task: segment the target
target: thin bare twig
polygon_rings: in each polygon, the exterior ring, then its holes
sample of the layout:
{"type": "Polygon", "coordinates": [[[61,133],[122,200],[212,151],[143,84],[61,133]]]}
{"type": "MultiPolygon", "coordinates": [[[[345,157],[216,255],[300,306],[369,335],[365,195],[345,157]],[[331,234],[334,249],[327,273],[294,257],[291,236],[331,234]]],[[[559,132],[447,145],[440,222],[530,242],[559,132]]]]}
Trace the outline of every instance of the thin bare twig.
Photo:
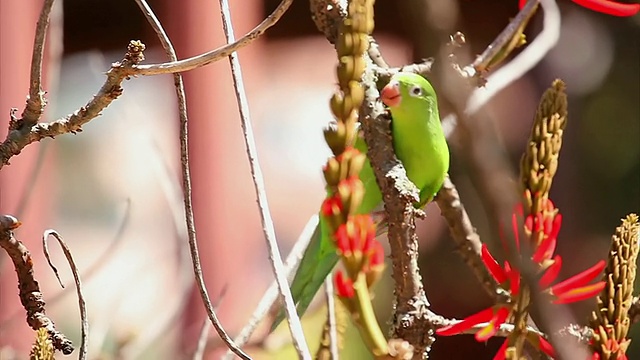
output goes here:
{"type": "MultiPolygon", "coordinates": [[[[199,290],[202,299],[209,318],[220,337],[225,343],[235,354],[244,359],[249,359],[251,358],[232,342],[233,341],[224,329],[217,316],[213,308],[203,277],[198,249],[194,218],[193,214],[191,180],[190,175],[188,153],[188,119],[186,107],[186,95],[184,89],[184,84],[180,74],[174,74],[174,82],[178,99],[180,121],[181,125],[180,134],[181,162],[183,181],[183,187],[187,232],[194,273],[199,290]]],[[[177,57],[171,42],[159,21],[145,0],[135,0],[159,38],[164,49],[171,61],[175,61],[177,57]]]]}
{"type": "Polygon", "coordinates": [[[86,359],[88,346],[88,335],[89,327],[85,299],[82,290],[81,280],[79,275],[79,271],[73,259],[73,257],[67,245],[59,234],[55,230],[49,229],[44,232],[42,239],[43,247],[45,256],[50,266],[53,270],[61,285],[62,284],[56,268],[51,262],[47,244],[47,240],[49,236],[53,236],[58,242],[68,262],[73,275],[77,294],[81,320],[81,343],[79,357],[80,360],[86,359]]]}
{"type": "Polygon", "coordinates": [[[183,72],[203,66],[227,57],[232,53],[250,44],[264,33],[267,29],[276,24],[288,9],[294,0],[282,0],[275,10],[257,26],[248,33],[236,41],[227,44],[209,52],[189,58],[177,61],[173,60],[168,63],[143,65],[138,65],[134,71],[134,75],[153,75],[162,74],[183,72]]]}
{"type": "Polygon", "coordinates": [[[529,0],[514,18],[510,21],[508,25],[480,55],[469,65],[461,70],[470,77],[477,76],[488,70],[492,63],[508,54],[519,42],[519,36],[535,13],[538,6],[539,0],[529,0]]]}
{"type": "MultiPolygon", "coordinates": [[[[497,70],[487,78],[487,84],[482,88],[475,89],[468,99],[466,104],[465,113],[470,116],[476,113],[496,95],[502,90],[520,78],[531,69],[538,64],[557,43],[560,33],[561,19],[558,7],[554,0],[549,1],[545,0],[540,2],[544,13],[543,29],[539,35],[519,54],[514,59],[497,70]]],[[[443,119],[443,128],[448,139],[451,134],[452,134],[457,124],[458,119],[455,114],[451,114],[443,119]]]]}
{"type": "Polygon", "coordinates": [[[62,351],[66,355],[71,354],[74,350],[72,342],[63,334],[56,330],[54,323],[45,315],[45,303],[37,281],[34,276],[33,263],[29,250],[18,240],[14,236],[13,230],[19,227],[21,224],[15,217],[8,215],[0,215],[0,245],[7,253],[13,262],[18,280],[19,296],[22,304],[27,313],[27,323],[34,330],[41,328],[46,328],[55,349],[62,351]]]}
{"type": "MultiPolygon", "coordinates": [[[[481,106],[485,104],[496,94],[519,78],[539,63],[553,47],[557,44],[560,34],[561,21],[560,12],[555,0],[541,0],[540,2],[544,13],[543,28],[541,32],[519,55],[496,71],[489,77],[487,86],[483,89],[476,89],[468,100],[466,111],[469,114],[477,111],[481,106]]],[[[534,2],[530,0],[527,4],[534,2]]]]}
{"type": "MultiPolygon", "coordinates": [[[[237,53],[232,51],[229,57],[235,92],[239,110],[245,143],[258,204],[264,233],[269,253],[269,257],[279,290],[281,299],[284,306],[294,346],[300,358],[311,359],[310,352],[306,343],[304,335],[289,286],[278,247],[274,228],[264,187],[264,180],[258,157],[250,118],[250,114],[242,77],[242,72],[237,53]]],[[[219,0],[223,23],[223,28],[227,42],[231,43],[235,41],[228,0],[219,0]]]]}
{"type": "Polygon", "coordinates": [[[333,276],[328,276],[324,281],[327,306],[327,311],[329,331],[329,338],[330,342],[329,347],[332,360],[338,360],[339,358],[338,342],[337,325],[336,315],[335,296],[333,280],[333,276]]]}
{"type": "Polygon", "coordinates": [[[209,331],[211,327],[211,323],[209,319],[205,318],[202,325],[199,335],[197,345],[192,358],[194,360],[202,360],[206,348],[209,331]]]}
{"type": "Polygon", "coordinates": [[[42,115],[46,102],[42,88],[42,67],[44,52],[44,47],[51,10],[55,0],[45,0],[37,22],[32,54],[30,80],[29,96],[24,110],[21,116],[23,123],[18,125],[29,128],[37,123],[42,115]]]}
{"type": "MultiPolygon", "coordinates": [[[[275,306],[278,295],[278,286],[276,281],[274,280],[262,297],[247,323],[233,341],[239,346],[244,346],[249,340],[251,336],[265,316],[270,313],[277,313],[280,308],[275,306]]],[[[315,213],[308,221],[290,252],[285,261],[285,269],[287,277],[291,277],[301,261],[304,252],[312,238],[314,233],[318,230],[319,216],[315,213]]],[[[233,355],[229,350],[222,359],[227,360],[231,360],[233,355]]]]}
{"type": "MultiPolygon", "coordinates": [[[[211,325],[211,323],[208,318],[205,318],[202,325],[196,346],[193,356],[192,360],[202,360],[206,349],[207,341],[208,336],[211,325]]],[[[227,284],[221,290],[220,294],[214,305],[214,309],[217,309],[226,293],[227,289],[227,284]]]]}

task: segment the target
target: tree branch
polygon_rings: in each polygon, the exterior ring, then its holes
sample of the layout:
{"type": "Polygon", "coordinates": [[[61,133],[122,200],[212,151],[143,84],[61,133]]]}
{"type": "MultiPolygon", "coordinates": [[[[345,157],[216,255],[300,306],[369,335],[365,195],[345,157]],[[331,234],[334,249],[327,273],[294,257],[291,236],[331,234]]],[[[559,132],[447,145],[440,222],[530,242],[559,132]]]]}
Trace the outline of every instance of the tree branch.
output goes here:
{"type": "Polygon", "coordinates": [[[388,222],[388,237],[391,250],[392,274],[395,284],[394,294],[396,306],[392,321],[393,337],[402,339],[414,346],[416,356],[421,356],[431,344],[433,340],[428,329],[432,328],[427,316],[429,303],[423,288],[417,262],[418,256],[418,240],[415,230],[415,209],[412,204],[419,201],[418,191],[414,184],[410,182],[402,165],[395,155],[391,138],[390,121],[378,99],[379,97],[371,64],[368,65],[363,80],[366,90],[364,103],[361,109],[360,120],[363,125],[364,137],[368,147],[368,155],[382,193],[388,222]]]}
{"type": "Polygon", "coordinates": [[[18,279],[19,296],[22,304],[27,313],[27,323],[34,330],[44,327],[47,331],[55,349],[62,351],[66,355],[71,354],[74,350],[72,342],[63,334],[56,330],[54,323],[45,315],[45,302],[37,281],[34,276],[33,263],[30,252],[24,245],[24,244],[15,238],[13,231],[21,225],[17,219],[9,215],[0,215],[0,245],[7,253],[13,262],[18,279]]]}
{"type": "Polygon", "coordinates": [[[29,128],[37,123],[42,115],[46,102],[41,84],[42,80],[42,67],[45,41],[50,18],[50,14],[55,0],[45,0],[37,22],[31,63],[30,80],[29,96],[27,100],[25,108],[21,116],[23,123],[18,125],[29,128]]]}
{"type": "Polygon", "coordinates": [[[114,63],[107,73],[107,78],[97,94],[85,105],[72,114],[58,120],[47,123],[38,123],[33,126],[25,126],[24,120],[15,118],[15,110],[11,111],[11,120],[9,126],[9,131],[6,138],[0,145],[0,169],[9,163],[10,158],[20,153],[27,145],[46,138],[68,133],[76,133],[82,131],[81,127],[88,122],[99,115],[102,111],[123,93],[121,83],[132,75],[134,66],[144,60],[143,52],[146,46],[138,41],[130,41],[128,49],[122,61],[114,63]]]}

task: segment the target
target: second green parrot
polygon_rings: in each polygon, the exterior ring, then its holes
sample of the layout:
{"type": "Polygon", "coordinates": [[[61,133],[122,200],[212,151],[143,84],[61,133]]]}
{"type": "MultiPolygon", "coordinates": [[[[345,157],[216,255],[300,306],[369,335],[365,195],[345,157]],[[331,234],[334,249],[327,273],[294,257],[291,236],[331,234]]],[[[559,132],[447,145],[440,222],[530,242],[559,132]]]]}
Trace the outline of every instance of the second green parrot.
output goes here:
{"type": "MultiPolygon", "coordinates": [[[[443,183],[449,168],[449,151],[440,120],[435,91],[430,83],[423,77],[414,73],[400,72],[393,76],[390,81],[381,91],[381,99],[391,112],[392,120],[391,124],[394,150],[398,159],[402,162],[408,177],[420,191],[420,202],[415,206],[421,208],[431,201],[443,183]]],[[[304,254],[291,285],[291,290],[299,317],[303,315],[316,293],[339,260],[329,228],[321,215],[320,222],[304,254]]],[[[365,194],[357,213],[362,214],[370,213],[382,203],[382,196],[368,158],[359,175],[365,187],[365,194]]],[[[366,154],[367,148],[363,139],[359,136],[354,147],[366,154]]],[[[282,321],[284,315],[282,311],[272,326],[272,331],[282,321]]]]}

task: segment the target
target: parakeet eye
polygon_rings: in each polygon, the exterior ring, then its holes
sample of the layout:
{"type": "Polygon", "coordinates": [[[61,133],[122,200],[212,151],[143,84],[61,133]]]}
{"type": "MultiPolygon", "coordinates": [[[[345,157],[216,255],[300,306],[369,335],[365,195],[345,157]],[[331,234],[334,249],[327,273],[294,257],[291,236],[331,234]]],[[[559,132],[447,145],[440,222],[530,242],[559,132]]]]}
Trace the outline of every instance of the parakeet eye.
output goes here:
{"type": "Polygon", "coordinates": [[[410,95],[415,97],[423,95],[422,94],[422,89],[418,86],[413,86],[410,90],[410,95]]]}

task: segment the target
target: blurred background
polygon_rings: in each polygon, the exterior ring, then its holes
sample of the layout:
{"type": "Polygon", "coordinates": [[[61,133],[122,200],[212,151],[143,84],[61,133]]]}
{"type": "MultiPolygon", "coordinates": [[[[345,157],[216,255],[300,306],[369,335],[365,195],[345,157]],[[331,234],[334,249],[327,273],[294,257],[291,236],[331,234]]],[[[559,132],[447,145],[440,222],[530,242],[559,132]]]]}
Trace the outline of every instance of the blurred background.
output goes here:
{"type": "MultiPolygon", "coordinates": [[[[41,235],[45,229],[54,228],[67,240],[81,271],[91,327],[89,355],[93,359],[163,359],[190,358],[205,314],[194,285],[185,232],[180,186],[177,107],[171,75],[135,78],[124,83],[124,94],[75,136],[69,134],[30,145],[0,172],[0,213],[16,215],[24,224],[15,233],[32,252],[37,277],[47,302],[47,312],[61,330],[79,345],[80,331],[77,300],[62,253],[53,245],[53,257],[68,288],[62,291],[41,254],[41,235]]],[[[540,95],[556,77],[567,82],[570,113],[557,175],[550,195],[564,216],[558,251],[564,258],[563,278],[578,272],[607,256],[610,237],[623,216],[640,208],[640,17],[618,18],[591,12],[567,0],[558,0],[563,19],[559,43],[535,69],[506,89],[487,105],[482,124],[505,152],[515,175],[540,95]]],[[[321,130],[331,119],[327,101],[335,87],[335,52],[310,19],[307,1],[296,1],[278,24],[250,46],[239,51],[271,209],[281,250],[286,255],[310,216],[316,212],[324,194],[321,167],[329,154],[321,130]]],[[[217,311],[226,329],[234,336],[242,328],[272,278],[254,194],[227,60],[184,74],[190,123],[190,144],[196,224],[206,284],[214,301],[226,289],[217,311]]],[[[46,46],[45,88],[49,102],[43,121],[50,121],[74,112],[97,92],[111,63],[121,59],[130,39],[140,39],[147,45],[146,64],[167,60],[151,29],[133,0],[93,1],[67,0],[56,2],[46,46]]],[[[378,0],[375,35],[387,62],[394,67],[437,55],[451,33],[464,31],[471,54],[479,54],[517,13],[517,1],[463,0],[398,1],[378,0]]],[[[490,305],[489,299],[455,252],[437,205],[431,204],[420,226],[422,276],[433,311],[444,316],[462,318],[490,305]]],[[[6,137],[10,107],[22,111],[28,90],[33,36],[41,1],[1,0],[0,17],[0,138],[6,137]]],[[[199,54],[225,43],[217,1],[155,1],[150,1],[176,47],[179,59],[199,54]]],[[[0,251],[0,359],[26,358],[33,338],[18,300],[15,274],[8,256],[0,251]]],[[[494,243],[463,138],[453,134],[451,176],[483,241],[494,243]]],[[[471,335],[437,339],[432,352],[433,359],[492,359],[502,339],[477,344],[471,335]]],[[[277,6],[278,0],[242,0],[230,4],[237,38],[249,31],[277,6]]],[[[285,336],[248,349],[258,359],[293,357],[285,336]]],[[[387,273],[376,292],[376,306],[381,324],[388,323],[393,286],[387,273]]],[[[311,340],[317,339],[325,313],[320,309],[305,321],[311,340]]],[[[593,308],[593,299],[569,307],[576,318],[584,323],[593,308]]],[[[348,359],[369,357],[358,345],[358,333],[349,332],[348,359]]],[[[640,356],[640,330],[636,325],[628,355],[632,359],[640,356]]],[[[542,15],[539,11],[526,32],[531,40],[542,28],[542,15]]],[[[220,343],[212,331],[207,358],[218,358],[220,343]]],[[[448,115],[447,103],[442,105],[441,115],[448,115]]],[[[442,84],[434,77],[436,89],[442,84]]]]}

